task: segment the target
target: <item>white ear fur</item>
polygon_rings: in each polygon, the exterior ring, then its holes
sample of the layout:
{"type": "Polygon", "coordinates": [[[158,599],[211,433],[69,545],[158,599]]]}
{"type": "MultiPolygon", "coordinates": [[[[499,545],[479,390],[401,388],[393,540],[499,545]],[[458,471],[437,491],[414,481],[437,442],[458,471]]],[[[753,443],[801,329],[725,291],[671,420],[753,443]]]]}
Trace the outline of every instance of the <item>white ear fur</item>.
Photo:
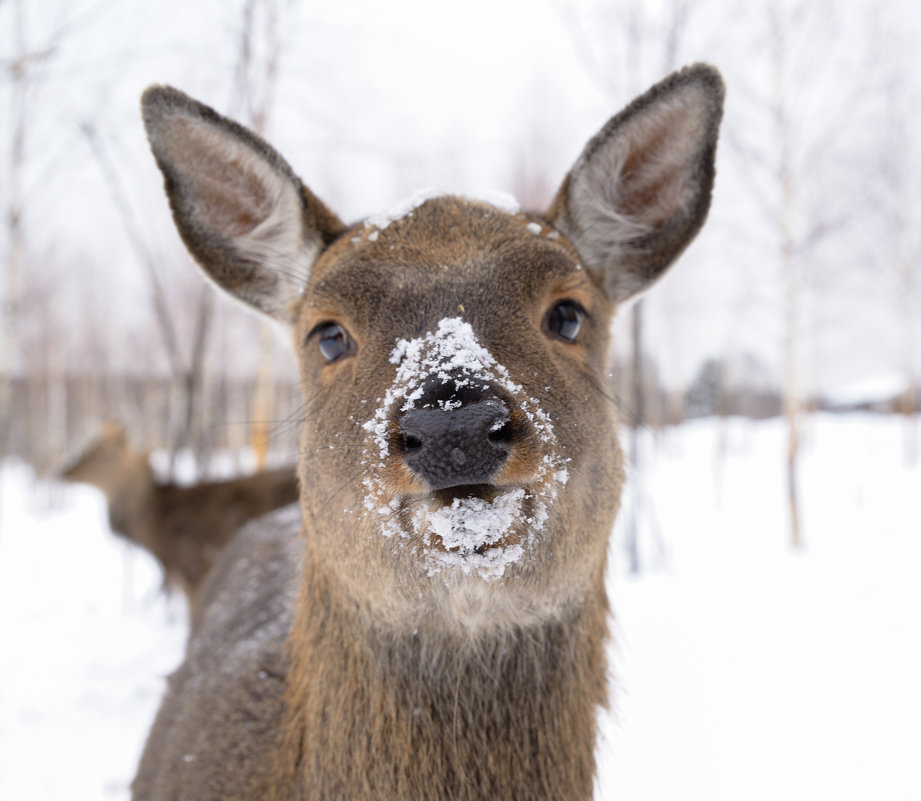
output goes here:
{"type": "Polygon", "coordinates": [[[699,65],[675,74],[646,93],[613,119],[590,141],[573,168],[549,214],[573,242],[587,266],[601,274],[606,290],[613,302],[620,302],[643,290],[659,277],[692,239],[706,218],[713,178],[713,160],[723,95],[722,82],[714,69],[699,65]]]}

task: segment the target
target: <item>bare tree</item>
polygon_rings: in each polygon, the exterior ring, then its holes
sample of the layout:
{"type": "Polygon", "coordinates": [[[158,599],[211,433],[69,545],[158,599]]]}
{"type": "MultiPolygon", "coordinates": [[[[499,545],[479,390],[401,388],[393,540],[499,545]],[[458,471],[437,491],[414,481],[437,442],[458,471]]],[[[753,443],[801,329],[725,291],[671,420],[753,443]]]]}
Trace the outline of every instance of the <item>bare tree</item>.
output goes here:
{"type": "Polygon", "coordinates": [[[798,468],[800,441],[800,395],[797,359],[800,336],[800,288],[794,255],[794,184],[791,152],[792,138],[789,102],[791,89],[786,80],[789,59],[788,50],[788,25],[780,5],[768,1],[766,6],[772,85],[770,112],[772,116],[777,189],[776,232],[783,301],[783,411],[787,427],[786,477],[791,543],[798,548],[801,544],[798,468]]]}
{"type": "MultiPolygon", "coordinates": [[[[276,93],[280,59],[283,51],[286,14],[293,12],[298,4],[297,0],[243,0],[238,31],[238,50],[232,90],[231,113],[243,119],[249,127],[264,136],[268,127],[276,93]]],[[[261,321],[259,339],[260,358],[250,414],[250,444],[255,454],[257,467],[261,468],[265,465],[271,440],[271,429],[276,401],[274,390],[276,367],[275,333],[268,322],[261,321]]]]}
{"type": "Polygon", "coordinates": [[[93,123],[85,122],[82,126],[82,131],[98,164],[129,241],[146,276],[155,319],[169,366],[173,396],[179,402],[171,407],[168,443],[172,471],[176,454],[190,444],[201,386],[206,345],[210,324],[213,298],[207,286],[200,287],[192,342],[188,355],[183,354],[177,331],[177,322],[167,299],[158,264],[151,247],[134,214],[129,194],[121,182],[122,172],[116,165],[110,152],[93,123]]]}
{"type": "MultiPolygon", "coordinates": [[[[10,408],[13,382],[22,365],[22,323],[24,308],[25,275],[29,253],[27,238],[27,199],[31,186],[26,186],[26,167],[48,158],[48,147],[39,149],[32,140],[36,119],[42,109],[39,97],[41,86],[48,76],[49,69],[64,43],[107,11],[111,2],[105,0],[77,7],[62,5],[56,9],[44,8],[42,17],[36,16],[34,4],[29,5],[23,0],[8,0],[0,5],[0,30],[9,32],[10,57],[0,58],[0,79],[8,82],[9,100],[7,120],[9,127],[9,155],[7,165],[4,231],[7,242],[0,287],[0,408],[10,408]],[[34,33],[36,18],[41,22],[42,34],[34,33]]],[[[58,374],[49,384],[49,394],[53,401],[48,408],[54,412],[45,422],[46,440],[60,446],[65,435],[66,415],[61,411],[66,404],[66,384],[58,374]]],[[[47,371],[60,373],[63,360],[59,347],[55,344],[44,363],[47,371]]],[[[12,415],[3,415],[4,424],[12,425],[12,415]]],[[[76,132],[64,129],[64,138],[76,132]]],[[[3,439],[8,440],[9,431],[3,431],[3,439]]]]}
{"type": "MultiPolygon", "coordinates": [[[[3,301],[0,310],[0,408],[10,408],[13,379],[21,366],[20,339],[20,319],[23,312],[22,296],[26,249],[24,194],[23,174],[26,163],[30,115],[30,103],[37,68],[45,64],[54,54],[61,31],[56,31],[42,44],[33,46],[27,40],[24,0],[8,0],[8,12],[12,18],[9,29],[11,33],[11,57],[0,64],[10,86],[10,104],[8,120],[10,125],[10,144],[6,193],[6,253],[3,288],[3,301]]],[[[6,423],[11,426],[12,420],[5,414],[6,423]]]]}
{"type": "Polygon", "coordinates": [[[877,28],[873,56],[882,71],[882,106],[878,124],[875,128],[877,138],[870,185],[875,185],[874,207],[881,224],[881,237],[873,236],[868,260],[876,274],[888,275],[887,287],[899,333],[899,357],[904,387],[897,399],[897,410],[905,416],[904,459],[907,464],[913,464],[919,458],[918,417],[921,401],[921,326],[921,238],[917,234],[915,221],[917,204],[916,192],[921,171],[921,149],[917,145],[919,133],[917,106],[921,90],[904,65],[908,62],[900,37],[891,28],[892,22],[886,19],[884,31],[877,28]]]}
{"type": "MultiPolygon", "coordinates": [[[[641,0],[628,0],[624,2],[597,4],[592,11],[597,19],[592,29],[603,32],[606,56],[599,53],[599,37],[590,33],[577,12],[560,5],[559,10],[585,68],[600,90],[612,97],[612,106],[619,96],[635,94],[646,82],[674,70],[682,59],[691,18],[702,9],[707,0],[669,0],[656,10],[641,0]],[[623,43],[623,48],[610,48],[612,29],[619,34],[623,43]],[[619,63],[610,57],[610,53],[623,54],[619,63]]],[[[658,553],[664,552],[645,485],[646,457],[642,446],[643,432],[652,420],[648,388],[653,382],[646,372],[648,360],[646,340],[646,304],[641,298],[630,309],[631,353],[631,376],[627,416],[632,425],[630,431],[632,511],[628,518],[627,549],[630,572],[636,573],[641,570],[641,527],[648,525],[658,553]]]]}
{"type": "Polygon", "coordinates": [[[768,232],[767,250],[771,252],[779,291],[781,390],[786,436],[784,467],[790,543],[796,548],[804,546],[799,475],[804,414],[816,404],[807,402],[806,379],[803,369],[804,354],[810,352],[810,339],[816,326],[807,324],[808,317],[817,315],[827,293],[821,292],[823,264],[836,263],[827,250],[861,211],[858,192],[841,190],[842,165],[848,152],[850,125],[858,114],[868,89],[868,78],[858,71],[846,72],[841,65],[847,61],[840,29],[842,18],[832,3],[800,0],[767,0],[749,11],[759,21],[751,58],[763,60],[765,81],[761,84],[753,81],[754,71],[738,83],[736,94],[745,106],[745,127],[730,131],[727,141],[743,175],[747,177],[748,196],[757,212],[758,233],[768,232]]]}

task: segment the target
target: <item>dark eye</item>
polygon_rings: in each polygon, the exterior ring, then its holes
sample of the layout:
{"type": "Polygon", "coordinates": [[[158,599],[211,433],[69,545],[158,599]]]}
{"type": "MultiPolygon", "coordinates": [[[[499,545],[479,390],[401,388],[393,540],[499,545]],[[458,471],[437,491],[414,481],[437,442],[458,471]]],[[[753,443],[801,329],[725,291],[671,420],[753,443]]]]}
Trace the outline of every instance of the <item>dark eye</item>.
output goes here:
{"type": "Polygon", "coordinates": [[[576,343],[586,311],[578,304],[571,301],[560,301],[551,308],[545,317],[544,326],[546,331],[557,338],[568,343],[576,343]]]}
{"type": "Polygon", "coordinates": [[[345,328],[337,323],[323,323],[314,330],[317,339],[318,347],[322,356],[327,363],[332,363],[355,352],[356,346],[345,328]]]}

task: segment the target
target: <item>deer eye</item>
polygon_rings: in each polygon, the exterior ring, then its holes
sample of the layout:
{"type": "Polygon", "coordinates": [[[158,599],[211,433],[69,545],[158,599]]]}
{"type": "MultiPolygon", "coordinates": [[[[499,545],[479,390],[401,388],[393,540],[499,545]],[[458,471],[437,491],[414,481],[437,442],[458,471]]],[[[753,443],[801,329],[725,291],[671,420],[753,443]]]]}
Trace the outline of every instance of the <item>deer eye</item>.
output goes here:
{"type": "Polygon", "coordinates": [[[316,336],[319,350],[327,364],[333,363],[344,357],[355,353],[356,347],[354,342],[344,327],[337,323],[322,323],[311,332],[311,336],[316,336]]]}
{"type": "Polygon", "coordinates": [[[578,304],[572,301],[565,300],[557,303],[548,311],[544,321],[544,328],[547,333],[567,343],[574,344],[577,340],[586,311],[578,304]]]}

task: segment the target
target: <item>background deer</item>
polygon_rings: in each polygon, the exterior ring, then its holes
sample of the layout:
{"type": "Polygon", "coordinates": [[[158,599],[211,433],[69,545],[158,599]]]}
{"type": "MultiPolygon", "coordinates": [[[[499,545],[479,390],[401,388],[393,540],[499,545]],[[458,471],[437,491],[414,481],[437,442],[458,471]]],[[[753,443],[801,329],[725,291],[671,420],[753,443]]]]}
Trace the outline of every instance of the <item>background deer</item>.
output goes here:
{"type": "Polygon", "coordinates": [[[697,234],[709,207],[724,86],[714,69],[699,65],[671,75],[616,116],[587,144],[545,215],[458,197],[420,197],[393,212],[347,227],[300,182],[286,162],[260,138],[171,88],[151,87],[142,99],[143,116],[179,232],[208,275],[231,294],[292,329],[306,400],[299,467],[302,517],[281,514],[245,528],[205,583],[202,620],[155,721],[134,786],[137,799],[590,799],[594,783],[595,710],[606,702],[606,550],[624,476],[613,405],[605,387],[610,325],[616,306],[652,284],[697,234]]]}
{"type": "Polygon", "coordinates": [[[67,480],[92,485],[103,492],[107,500],[109,523],[112,531],[151,553],[161,565],[166,586],[179,586],[186,595],[194,626],[198,616],[198,596],[203,579],[229,541],[246,521],[296,501],[298,497],[296,472],[289,467],[224,481],[202,482],[187,486],[156,482],[147,453],[132,451],[124,427],[108,422],[96,440],[61,475],[67,480]]]}

